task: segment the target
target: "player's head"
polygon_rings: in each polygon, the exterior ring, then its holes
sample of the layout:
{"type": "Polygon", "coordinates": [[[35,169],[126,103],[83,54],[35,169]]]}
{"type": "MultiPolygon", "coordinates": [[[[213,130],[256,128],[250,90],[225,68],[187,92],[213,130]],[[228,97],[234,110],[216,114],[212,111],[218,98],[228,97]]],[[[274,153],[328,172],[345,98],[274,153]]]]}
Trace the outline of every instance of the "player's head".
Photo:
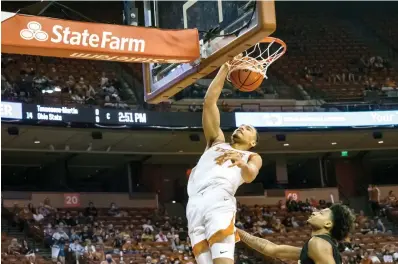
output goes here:
{"type": "Polygon", "coordinates": [[[331,235],[331,237],[338,241],[340,241],[347,237],[347,236],[352,229],[355,221],[355,217],[350,208],[344,205],[340,204],[334,204],[329,208],[323,209],[317,212],[313,212],[307,221],[315,230],[324,230],[331,235]]]}
{"type": "Polygon", "coordinates": [[[259,138],[257,130],[252,126],[250,125],[241,125],[234,131],[231,138],[233,144],[234,143],[239,144],[247,147],[248,150],[253,148],[257,145],[259,138]]]}

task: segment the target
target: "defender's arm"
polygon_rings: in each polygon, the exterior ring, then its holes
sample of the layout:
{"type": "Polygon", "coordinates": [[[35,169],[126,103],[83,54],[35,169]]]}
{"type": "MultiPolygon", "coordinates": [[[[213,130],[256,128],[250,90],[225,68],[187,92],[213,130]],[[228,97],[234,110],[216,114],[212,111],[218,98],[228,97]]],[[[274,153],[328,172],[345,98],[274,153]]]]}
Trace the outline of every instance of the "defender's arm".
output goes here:
{"type": "Polygon", "coordinates": [[[242,230],[238,229],[237,230],[240,237],[241,241],[253,249],[264,255],[271,257],[280,259],[299,260],[301,251],[301,248],[285,245],[278,245],[271,242],[267,240],[256,237],[242,230]]]}

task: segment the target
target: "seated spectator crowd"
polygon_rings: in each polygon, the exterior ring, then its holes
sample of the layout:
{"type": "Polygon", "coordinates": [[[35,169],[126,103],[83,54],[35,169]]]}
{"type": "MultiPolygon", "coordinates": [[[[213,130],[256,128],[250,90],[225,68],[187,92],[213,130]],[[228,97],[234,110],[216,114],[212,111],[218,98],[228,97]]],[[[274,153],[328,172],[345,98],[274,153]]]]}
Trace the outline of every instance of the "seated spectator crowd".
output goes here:
{"type": "Polygon", "coordinates": [[[32,102],[49,104],[76,105],[99,105],[106,107],[128,108],[127,104],[123,102],[122,97],[127,100],[129,99],[121,82],[114,71],[111,71],[101,62],[82,60],[73,60],[33,56],[2,54],[2,99],[10,101],[32,102]]]}
{"type": "MultiPolygon", "coordinates": [[[[61,263],[103,263],[118,263],[122,261],[126,263],[195,263],[186,228],[186,222],[180,217],[169,217],[167,212],[161,210],[120,208],[113,202],[109,208],[97,209],[92,202],[83,210],[67,210],[53,208],[48,198],[36,208],[30,204],[21,209],[16,205],[13,209],[16,225],[23,230],[27,228],[31,234],[40,234],[43,239],[45,245],[51,249],[53,261],[61,263]]],[[[317,201],[314,197],[305,201],[297,201],[290,198],[286,202],[280,201],[276,206],[249,206],[238,204],[238,212],[236,222],[236,226],[251,232],[257,236],[266,238],[276,243],[285,244],[301,247],[310,237],[311,230],[306,224],[306,220],[313,211],[327,207],[332,204],[323,200],[317,201]]],[[[391,230],[387,230],[384,224],[386,220],[385,215],[395,212],[394,216],[398,219],[398,204],[394,193],[390,192],[383,202],[380,214],[370,218],[361,210],[357,215],[355,230],[346,241],[340,242],[339,247],[343,257],[343,263],[352,264],[385,263],[398,263],[398,237],[392,235],[391,230]]],[[[28,263],[46,263],[25,241],[18,242],[16,238],[7,238],[4,233],[1,240],[9,242],[7,250],[3,250],[2,256],[6,261],[10,256],[28,263]]],[[[236,263],[283,263],[278,260],[267,259],[237,243],[236,256],[236,263]]]]}

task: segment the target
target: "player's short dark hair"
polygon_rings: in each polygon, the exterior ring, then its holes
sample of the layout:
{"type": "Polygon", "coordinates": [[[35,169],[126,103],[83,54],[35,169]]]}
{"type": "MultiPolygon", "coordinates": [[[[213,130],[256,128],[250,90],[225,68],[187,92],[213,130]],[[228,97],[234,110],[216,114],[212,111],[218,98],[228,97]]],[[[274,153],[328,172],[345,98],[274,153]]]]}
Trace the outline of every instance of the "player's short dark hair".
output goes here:
{"type": "Polygon", "coordinates": [[[338,241],[345,239],[353,228],[354,227],[355,217],[350,208],[344,205],[340,204],[335,204],[330,207],[332,214],[332,215],[333,226],[330,232],[331,237],[338,241]]]}

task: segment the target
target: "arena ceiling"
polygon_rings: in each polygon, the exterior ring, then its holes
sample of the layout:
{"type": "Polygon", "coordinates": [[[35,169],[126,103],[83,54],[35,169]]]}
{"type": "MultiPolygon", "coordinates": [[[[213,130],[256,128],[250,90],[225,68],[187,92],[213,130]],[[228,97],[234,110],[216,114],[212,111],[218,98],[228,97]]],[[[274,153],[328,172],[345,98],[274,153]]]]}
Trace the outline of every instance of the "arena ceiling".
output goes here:
{"type": "MultiPolygon", "coordinates": [[[[129,161],[141,161],[146,163],[163,164],[194,164],[205,147],[204,137],[201,133],[181,131],[140,131],[118,130],[101,130],[23,126],[19,126],[19,135],[9,135],[6,129],[12,125],[2,124],[1,142],[2,150],[2,164],[42,164],[55,159],[73,157],[71,165],[80,166],[111,166],[129,161]],[[101,131],[103,139],[92,139],[92,131],[101,131]],[[199,141],[191,141],[190,134],[199,134],[199,141]]],[[[356,152],[367,150],[398,150],[398,130],[390,129],[386,130],[377,130],[382,132],[383,138],[379,140],[373,139],[373,130],[296,132],[283,133],[286,137],[286,142],[277,142],[276,133],[264,132],[260,134],[260,142],[256,151],[271,159],[278,155],[312,155],[321,155],[328,152],[335,153],[345,150],[356,152]],[[382,145],[378,142],[382,140],[382,145]]],[[[231,136],[228,132],[226,137],[231,136]]]]}

